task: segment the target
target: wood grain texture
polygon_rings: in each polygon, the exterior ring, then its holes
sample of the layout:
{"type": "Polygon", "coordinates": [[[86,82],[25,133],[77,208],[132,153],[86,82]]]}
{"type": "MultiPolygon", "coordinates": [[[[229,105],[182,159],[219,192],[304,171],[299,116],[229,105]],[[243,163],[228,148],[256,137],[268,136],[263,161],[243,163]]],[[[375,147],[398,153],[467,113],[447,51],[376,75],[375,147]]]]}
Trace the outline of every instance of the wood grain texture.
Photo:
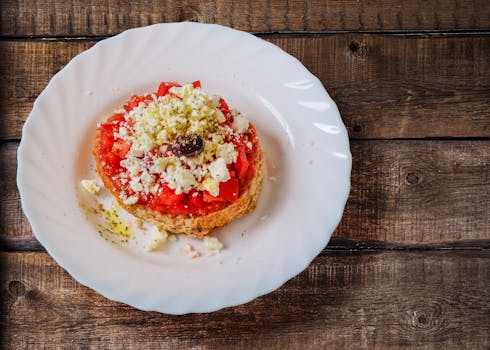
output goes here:
{"type": "Polygon", "coordinates": [[[163,22],[192,21],[221,24],[247,31],[260,32],[297,31],[409,31],[478,30],[490,28],[490,10],[485,0],[411,1],[396,0],[364,1],[351,0],[347,1],[295,0],[264,0],[252,1],[214,0],[208,1],[188,0],[180,1],[144,0],[136,2],[120,0],[67,1],[53,0],[40,2],[33,0],[2,1],[0,34],[11,36],[61,36],[112,35],[129,28],[163,22]]]}
{"type": "MultiPolygon", "coordinates": [[[[412,138],[435,137],[490,137],[490,36],[425,37],[415,36],[406,37],[363,34],[343,34],[345,35],[267,38],[297,58],[314,74],[318,76],[338,105],[342,116],[352,138],[412,138]]],[[[33,102],[54,74],[58,71],[75,55],[93,45],[95,41],[26,41],[9,40],[0,42],[0,102],[0,139],[18,139],[21,135],[21,128],[31,109],[33,102]]],[[[155,80],[165,80],[164,76],[155,80]]],[[[132,90],[128,87],[128,95],[132,90]]]]}
{"type": "Polygon", "coordinates": [[[329,253],[318,256],[308,269],[276,291],[247,304],[208,314],[196,314],[173,316],[136,310],[128,306],[110,301],[76,282],[45,253],[1,253],[0,257],[5,267],[0,289],[4,302],[0,316],[4,334],[3,344],[10,348],[90,348],[119,349],[123,348],[168,349],[180,348],[219,349],[317,349],[321,348],[388,349],[414,348],[421,349],[487,349],[490,345],[490,251],[475,252],[435,252],[329,253]]]}
{"type": "MultiPolygon", "coordinates": [[[[342,221],[334,235],[330,247],[335,248],[358,246],[399,247],[424,244],[484,246],[490,247],[490,141],[389,141],[374,140],[370,141],[352,141],[351,146],[353,157],[352,188],[342,221]]],[[[17,189],[15,184],[17,143],[11,142],[0,145],[1,173],[3,181],[0,222],[0,241],[6,250],[41,250],[41,246],[33,237],[28,223],[22,213],[17,189]]]]}

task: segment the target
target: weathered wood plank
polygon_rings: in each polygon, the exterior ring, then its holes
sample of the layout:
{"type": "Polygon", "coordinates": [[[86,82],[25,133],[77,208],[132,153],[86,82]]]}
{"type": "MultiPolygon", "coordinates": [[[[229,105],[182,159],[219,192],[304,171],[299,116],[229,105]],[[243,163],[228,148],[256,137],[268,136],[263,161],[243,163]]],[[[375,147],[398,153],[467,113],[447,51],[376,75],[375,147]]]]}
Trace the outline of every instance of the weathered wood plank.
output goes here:
{"type": "MultiPolygon", "coordinates": [[[[339,35],[312,37],[282,37],[268,39],[301,60],[310,71],[319,77],[339,106],[343,118],[352,138],[412,138],[435,137],[490,137],[490,59],[490,36],[444,37],[411,37],[345,34],[339,35]]],[[[16,41],[0,41],[0,102],[0,139],[18,139],[21,135],[21,127],[31,108],[34,100],[46,85],[51,77],[75,55],[93,45],[94,41],[16,41]]]]}
{"type": "Polygon", "coordinates": [[[324,1],[318,0],[282,1],[262,0],[254,1],[212,0],[208,1],[188,0],[182,1],[146,0],[135,2],[116,0],[95,0],[90,2],[53,0],[40,2],[32,0],[20,1],[2,1],[0,31],[1,35],[16,36],[63,36],[112,35],[129,28],[163,22],[192,21],[221,24],[248,31],[258,32],[301,31],[409,31],[481,30],[490,28],[490,10],[485,0],[432,1],[405,1],[401,0],[361,1],[324,1]]]}
{"type": "Polygon", "coordinates": [[[219,349],[235,348],[258,349],[317,349],[321,348],[390,349],[410,348],[425,349],[487,349],[490,345],[490,251],[473,251],[469,252],[429,252],[335,253],[323,254],[314,260],[308,269],[276,291],[247,304],[208,314],[196,314],[173,316],[136,310],[128,306],[110,301],[76,282],[45,253],[0,253],[4,266],[1,285],[3,307],[0,315],[3,328],[3,343],[12,348],[39,348],[45,346],[56,348],[134,348],[157,349],[186,348],[219,349]]]}
{"type": "MultiPolygon", "coordinates": [[[[342,222],[335,233],[332,247],[349,247],[356,244],[363,246],[396,247],[416,244],[476,245],[490,246],[490,141],[374,141],[352,141],[351,148],[353,156],[352,189],[342,222]]],[[[37,250],[42,249],[32,235],[29,225],[21,211],[19,197],[15,182],[17,142],[11,142],[0,145],[0,175],[3,180],[0,207],[0,239],[6,250],[37,250]]]]}

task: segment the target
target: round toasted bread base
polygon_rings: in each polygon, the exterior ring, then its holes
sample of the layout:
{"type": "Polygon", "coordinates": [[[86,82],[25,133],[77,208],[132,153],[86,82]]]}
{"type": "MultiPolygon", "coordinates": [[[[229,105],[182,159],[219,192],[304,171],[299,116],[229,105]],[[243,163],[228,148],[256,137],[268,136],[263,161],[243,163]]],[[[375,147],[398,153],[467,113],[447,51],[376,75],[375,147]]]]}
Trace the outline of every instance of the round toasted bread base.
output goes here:
{"type": "Polygon", "coordinates": [[[109,176],[103,170],[102,164],[99,161],[98,147],[100,134],[98,131],[93,151],[95,158],[97,171],[105,186],[114,196],[120,205],[131,214],[139,218],[157,225],[162,229],[177,234],[184,234],[191,237],[202,238],[214,230],[224,226],[232,221],[253,211],[256,207],[262,184],[263,178],[263,153],[257,141],[257,153],[254,163],[256,171],[254,175],[239,195],[238,199],[233,203],[223,209],[201,216],[180,215],[168,214],[154,210],[145,205],[138,204],[130,205],[125,204],[119,197],[119,192],[114,186],[109,176]]]}

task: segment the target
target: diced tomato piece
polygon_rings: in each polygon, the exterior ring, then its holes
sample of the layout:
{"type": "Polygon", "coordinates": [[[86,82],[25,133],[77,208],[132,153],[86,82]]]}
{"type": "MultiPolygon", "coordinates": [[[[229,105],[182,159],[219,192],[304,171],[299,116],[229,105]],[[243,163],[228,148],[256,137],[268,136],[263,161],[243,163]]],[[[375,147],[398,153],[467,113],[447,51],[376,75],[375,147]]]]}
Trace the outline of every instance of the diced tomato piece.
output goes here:
{"type": "Polygon", "coordinates": [[[201,83],[198,79],[197,81],[192,82],[193,87],[196,88],[201,88],[201,83]]]}
{"type": "Polygon", "coordinates": [[[153,199],[153,195],[150,193],[148,194],[142,193],[139,195],[138,202],[136,203],[141,204],[145,204],[149,202],[153,199]]]}
{"type": "Polygon", "coordinates": [[[215,196],[217,197],[212,196],[208,191],[203,191],[203,201],[208,203],[217,202],[221,202],[225,201],[225,199],[220,197],[221,196],[215,196]]]}
{"type": "Polygon", "coordinates": [[[225,182],[221,182],[219,186],[220,190],[219,196],[229,202],[234,202],[238,199],[239,185],[238,180],[235,178],[231,178],[231,179],[225,182]]]}
{"type": "Polygon", "coordinates": [[[103,123],[100,127],[100,139],[99,146],[102,154],[111,151],[114,141],[113,133],[113,129],[112,125],[104,124],[103,123]]]}
{"type": "Polygon", "coordinates": [[[183,193],[179,194],[176,194],[174,190],[171,189],[167,186],[163,185],[161,193],[160,193],[155,197],[155,201],[157,205],[170,206],[174,206],[178,204],[183,199],[184,195],[183,193]]]}
{"type": "Polygon", "coordinates": [[[153,102],[153,98],[151,94],[148,94],[144,96],[144,100],[143,102],[148,105],[149,103],[153,102]]]}
{"type": "Polygon", "coordinates": [[[228,104],[226,102],[223,98],[220,98],[219,103],[219,107],[221,111],[225,114],[229,112],[230,111],[229,108],[228,104]]]}
{"type": "Polygon", "coordinates": [[[144,101],[144,97],[142,96],[141,96],[136,95],[132,96],[129,102],[125,105],[124,104],[124,109],[129,112],[139,105],[139,103],[144,101]]]}
{"type": "Polygon", "coordinates": [[[189,192],[190,203],[193,207],[197,208],[201,208],[205,206],[205,204],[203,200],[203,193],[201,192],[191,192],[190,194],[189,192]],[[194,193],[197,193],[197,195],[194,195],[194,193]]]}
{"type": "Polygon", "coordinates": [[[237,160],[235,165],[238,175],[239,178],[244,178],[246,177],[249,166],[249,162],[245,151],[243,147],[238,147],[237,149],[238,153],[237,160]]]}
{"type": "Polygon", "coordinates": [[[114,142],[112,149],[113,152],[117,154],[120,158],[125,158],[130,149],[131,145],[124,140],[120,139],[118,139],[118,140],[114,142]]]}
{"type": "Polygon", "coordinates": [[[224,99],[222,98],[220,98],[219,103],[219,107],[221,111],[224,115],[226,119],[227,120],[223,123],[230,123],[232,118],[230,110],[228,105],[224,99]]]}
{"type": "Polygon", "coordinates": [[[117,113],[108,118],[107,123],[113,123],[111,122],[117,123],[121,122],[125,120],[124,114],[120,113],[117,113]]]}
{"type": "Polygon", "coordinates": [[[108,165],[112,168],[118,168],[120,165],[121,158],[116,154],[112,153],[107,153],[104,159],[107,165],[108,165]]]}
{"type": "Polygon", "coordinates": [[[159,87],[157,91],[157,96],[165,96],[169,91],[172,87],[180,87],[181,85],[175,82],[162,82],[159,86],[159,87]]]}

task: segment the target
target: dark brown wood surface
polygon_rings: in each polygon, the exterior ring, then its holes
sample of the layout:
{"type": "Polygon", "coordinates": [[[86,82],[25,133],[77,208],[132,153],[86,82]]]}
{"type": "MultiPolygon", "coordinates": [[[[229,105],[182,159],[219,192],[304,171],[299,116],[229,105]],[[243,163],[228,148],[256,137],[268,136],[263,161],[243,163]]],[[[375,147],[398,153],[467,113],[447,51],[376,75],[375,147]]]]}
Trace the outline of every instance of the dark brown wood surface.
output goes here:
{"type": "Polygon", "coordinates": [[[433,1],[416,0],[412,1],[396,0],[361,1],[355,0],[342,1],[304,0],[248,0],[244,1],[224,0],[216,0],[206,1],[192,0],[179,1],[143,0],[135,2],[120,0],[69,1],[53,0],[40,2],[35,0],[7,1],[2,3],[0,33],[6,36],[102,36],[116,34],[129,28],[164,22],[191,21],[220,24],[247,31],[258,32],[292,32],[345,31],[443,31],[484,30],[490,27],[489,11],[487,0],[433,1]]]}
{"type": "Polygon", "coordinates": [[[107,300],[93,291],[78,284],[45,253],[0,253],[7,272],[1,285],[4,301],[1,321],[7,326],[5,342],[19,348],[41,348],[47,344],[52,348],[63,346],[78,348],[89,344],[95,348],[114,349],[127,348],[144,349],[227,349],[231,348],[258,349],[390,348],[411,347],[419,349],[487,349],[490,341],[490,290],[487,285],[490,278],[490,251],[456,252],[342,252],[325,253],[316,258],[306,271],[287,283],[281,289],[247,304],[209,314],[195,314],[175,316],[139,311],[127,306],[107,300]]]}
{"type": "Polygon", "coordinates": [[[12,0],[0,2],[0,262],[0,291],[2,302],[0,313],[0,347],[5,349],[58,348],[241,349],[404,349],[490,349],[490,6],[486,0],[342,1],[261,0],[257,1],[153,1],[93,0],[86,2],[50,0],[45,2],[12,0]],[[23,124],[35,99],[49,81],[72,57],[106,37],[137,25],[184,20],[223,24],[255,33],[295,56],[321,80],[338,105],[350,135],[353,158],[352,189],[343,218],[328,247],[313,262],[308,269],[276,291],[247,304],[208,314],[172,316],[140,311],[109,300],[76,282],[48,256],[35,238],[22,212],[15,182],[17,149],[23,124]]]}
{"type": "MultiPolygon", "coordinates": [[[[352,138],[411,138],[434,137],[490,137],[490,126],[488,121],[490,106],[490,37],[485,35],[424,37],[419,35],[406,37],[365,34],[345,34],[295,37],[288,35],[265,38],[299,59],[314,74],[319,77],[337,103],[352,138]]],[[[94,40],[43,41],[34,40],[0,40],[0,54],[5,58],[0,61],[0,75],[6,77],[0,81],[0,96],[5,103],[0,105],[0,112],[3,116],[0,125],[0,139],[18,139],[21,135],[21,127],[31,108],[34,100],[46,85],[50,78],[66,64],[72,57],[93,45],[94,40]],[[28,62],[28,66],[18,64],[19,61],[28,62]]]]}

